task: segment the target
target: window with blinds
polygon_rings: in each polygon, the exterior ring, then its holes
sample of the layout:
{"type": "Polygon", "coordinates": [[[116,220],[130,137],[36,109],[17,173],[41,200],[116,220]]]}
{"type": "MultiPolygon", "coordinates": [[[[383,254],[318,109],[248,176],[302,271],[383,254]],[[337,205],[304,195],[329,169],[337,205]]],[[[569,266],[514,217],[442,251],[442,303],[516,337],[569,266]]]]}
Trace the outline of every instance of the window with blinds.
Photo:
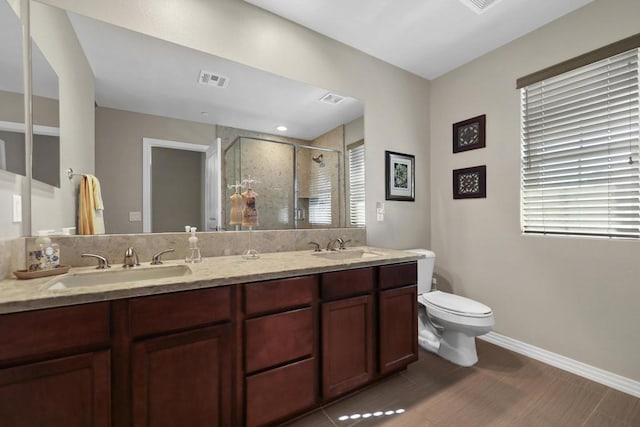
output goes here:
{"type": "Polygon", "coordinates": [[[349,226],[365,226],[365,157],[364,142],[353,144],[348,147],[348,190],[349,226]]]}
{"type": "Polygon", "coordinates": [[[332,178],[330,172],[331,168],[318,165],[314,163],[310,172],[309,190],[310,194],[309,203],[309,223],[315,225],[332,225],[332,178]]]}
{"type": "Polygon", "coordinates": [[[638,60],[640,50],[636,48],[561,74],[527,85],[521,89],[522,168],[521,173],[521,222],[523,233],[535,233],[640,238],[640,200],[639,83],[638,60]]]}

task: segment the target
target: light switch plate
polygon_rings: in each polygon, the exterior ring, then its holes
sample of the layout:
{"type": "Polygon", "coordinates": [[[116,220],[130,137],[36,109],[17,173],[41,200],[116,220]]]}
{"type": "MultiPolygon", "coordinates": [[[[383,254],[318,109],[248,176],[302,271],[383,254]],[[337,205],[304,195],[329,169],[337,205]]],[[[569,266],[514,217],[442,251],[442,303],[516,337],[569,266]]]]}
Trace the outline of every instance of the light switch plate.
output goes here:
{"type": "Polygon", "coordinates": [[[12,202],[13,211],[13,215],[12,215],[14,223],[18,223],[22,222],[22,204],[21,195],[14,195],[12,196],[13,204],[12,202]]]}
{"type": "Polygon", "coordinates": [[[130,212],[129,213],[129,221],[132,222],[139,222],[142,220],[141,217],[141,212],[139,211],[132,211],[130,212]]]}

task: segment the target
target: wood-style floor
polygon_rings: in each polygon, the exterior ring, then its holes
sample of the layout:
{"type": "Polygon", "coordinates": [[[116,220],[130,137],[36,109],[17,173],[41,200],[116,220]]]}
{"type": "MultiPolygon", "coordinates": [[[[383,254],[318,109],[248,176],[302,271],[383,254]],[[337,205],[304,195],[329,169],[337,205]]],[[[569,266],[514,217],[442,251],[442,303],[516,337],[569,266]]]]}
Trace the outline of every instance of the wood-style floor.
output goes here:
{"type": "Polygon", "coordinates": [[[421,349],[419,361],[411,365],[404,371],[347,398],[290,423],[288,427],[374,426],[453,426],[457,427],[474,426],[640,426],[640,399],[477,339],[479,363],[471,368],[461,368],[421,349]]]}

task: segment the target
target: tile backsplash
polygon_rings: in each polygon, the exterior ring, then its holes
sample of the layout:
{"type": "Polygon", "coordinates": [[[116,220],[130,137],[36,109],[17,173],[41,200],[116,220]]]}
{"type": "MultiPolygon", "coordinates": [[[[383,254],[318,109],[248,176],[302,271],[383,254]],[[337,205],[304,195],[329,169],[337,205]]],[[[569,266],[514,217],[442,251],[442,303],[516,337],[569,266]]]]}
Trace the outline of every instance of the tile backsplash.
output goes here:
{"type": "Polygon", "coordinates": [[[26,259],[26,255],[25,238],[21,237],[17,238],[0,240],[0,279],[9,277],[13,277],[12,272],[21,269],[25,269],[26,259]]]}
{"type": "MultiPolygon", "coordinates": [[[[261,253],[291,251],[312,249],[309,241],[315,241],[324,248],[330,239],[339,238],[352,241],[347,246],[357,246],[366,245],[366,230],[362,228],[341,228],[339,229],[303,229],[293,230],[206,232],[197,233],[202,256],[209,257],[241,254],[251,247],[261,253]]],[[[164,254],[163,259],[184,259],[188,245],[189,233],[118,234],[93,236],[51,236],[52,242],[59,244],[61,256],[61,264],[75,266],[88,266],[96,264],[95,259],[80,257],[84,253],[92,253],[104,256],[115,266],[122,263],[125,250],[129,247],[134,247],[141,263],[150,261],[153,254],[168,248],[174,248],[175,252],[164,254]]],[[[22,246],[18,245],[11,250],[20,253],[20,268],[24,268],[26,250],[35,244],[35,238],[31,237],[22,240],[22,246]]],[[[12,271],[18,267],[5,268],[3,277],[10,277],[12,271]]],[[[0,259],[0,269],[5,265],[0,259]]]]}

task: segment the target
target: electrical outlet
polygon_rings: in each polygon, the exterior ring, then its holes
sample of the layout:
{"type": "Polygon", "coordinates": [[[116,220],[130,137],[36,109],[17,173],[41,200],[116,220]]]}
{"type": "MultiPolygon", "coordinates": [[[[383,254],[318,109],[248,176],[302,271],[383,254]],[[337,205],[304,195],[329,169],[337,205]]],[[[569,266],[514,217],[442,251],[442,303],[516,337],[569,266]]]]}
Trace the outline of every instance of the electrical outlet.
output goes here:
{"type": "Polygon", "coordinates": [[[376,218],[378,222],[382,222],[384,221],[384,217],[385,209],[384,202],[376,202],[376,218]]]}

